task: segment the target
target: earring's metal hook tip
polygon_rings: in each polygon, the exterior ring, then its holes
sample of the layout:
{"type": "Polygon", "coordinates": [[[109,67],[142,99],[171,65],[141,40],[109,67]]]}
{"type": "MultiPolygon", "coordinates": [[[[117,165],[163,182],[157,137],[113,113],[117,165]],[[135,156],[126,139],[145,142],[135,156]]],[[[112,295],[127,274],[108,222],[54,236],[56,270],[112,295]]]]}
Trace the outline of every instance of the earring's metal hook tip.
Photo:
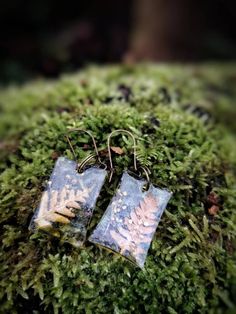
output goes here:
{"type": "MultiPolygon", "coordinates": [[[[98,150],[94,136],[89,132],[89,131],[78,128],[71,128],[73,129],[69,129],[65,135],[65,136],[67,140],[74,157],[75,160],[77,160],[75,151],[73,147],[72,143],[69,137],[69,133],[76,132],[80,132],[88,134],[91,137],[93,144],[96,155],[96,158],[97,162],[101,163],[101,161],[98,150]]],[[[91,158],[91,156],[89,156],[88,159],[89,161],[91,158]]],[[[85,164],[84,161],[82,162],[83,166],[85,164]]],[[[87,158],[84,159],[87,160],[87,158]]]]}
{"type": "Polygon", "coordinates": [[[113,175],[115,171],[115,170],[113,167],[110,171],[109,182],[110,183],[112,179],[113,175]]]}
{"type": "MultiPolygon", "coordinates": [[[[116,133],[125,133],[127,134],[132,138],[133,142],[133,156],[134,154],[133,161],[135,171],[137,171],[136,150],[136,141],[134,136],[130,131],[123,129],[117,129],[110,133],[107,139],[108,152],[110,165],[110,169],[114,169],[112,160],[111,151],[110,141],[112,136],[116,133]]],[[[114,171],[114,170],[112,172],[112,176],[114,171]]]]}

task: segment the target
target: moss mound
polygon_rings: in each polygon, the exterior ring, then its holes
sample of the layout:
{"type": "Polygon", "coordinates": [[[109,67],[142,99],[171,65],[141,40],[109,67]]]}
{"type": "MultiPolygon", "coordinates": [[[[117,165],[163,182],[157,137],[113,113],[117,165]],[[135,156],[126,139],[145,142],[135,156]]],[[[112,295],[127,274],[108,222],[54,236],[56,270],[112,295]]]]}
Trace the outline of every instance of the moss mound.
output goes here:
{"type": "MultiPolygon", "coordinates": [[[[1,205],[0,217],[2,245],[0,255],[1,278],[0,283],[1,313],[8,313],[196,313],[231,313],[235,312],[236,278],[235,249],[236,227],[235,200],[235,185],[236,181],[234,140],[235,122],[233,103],[236,99],[234,65],[224,66],[213,65],[193,67],[141,65],[137,67],[113,67],[101,68],[91,67],[76,75],[63,77],[57,82],[35,82],[20,88],[12,87],[2,91],[0,96],[1,110],[0,125],[1,143],[1,189],[0,193],[1,205]],[[29,223],[57,157],[61,155],[73,158],[63,135],[69,127],[78,127],[89,130],[94,134],[101,150],[106,147],[107,134],[118,127],[131,130],[138,140],[138,162],[149,167],[152,181],[156,185],[169,188],[174,194],[164,214],[148,254],[145,270],[140,270],[121,258],[89,243],[79,250],[41,233],[32,234],[28,230],[29,223]]],[[[119,176],[124,168],[132,164],[131,139],[115,137],[112,145],[121,146],[126,145],[124,156],[115,156],[117,171],[111,184],[106,182],[89,228],[89,235],[104,212],[119,180],[119,176]]],[[[81,159],[93,149],[85,144],[87,151],[82,147],[88,140],[87,136],[82,134],[76,151],[81,159]]]]}

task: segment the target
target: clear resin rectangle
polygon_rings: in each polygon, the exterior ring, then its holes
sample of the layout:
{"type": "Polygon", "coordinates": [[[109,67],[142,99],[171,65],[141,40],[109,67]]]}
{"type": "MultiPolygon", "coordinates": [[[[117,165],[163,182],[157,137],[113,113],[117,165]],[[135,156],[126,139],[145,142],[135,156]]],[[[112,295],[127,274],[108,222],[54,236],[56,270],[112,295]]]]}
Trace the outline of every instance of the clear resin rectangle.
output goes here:
{"type": "Polygon", "coordinates": [[[146,182],[142,180],[137,179],[125,172],[122,177],[120,185],[109,205],[101,220],[91,235],[89,240],[94,243],[102,246],[120,254],[136,264],[142,268],[144,265],[149,248],[153,237],[164,210],[172,194],[169,191],[155,187],[151,184],[148,190],[143,193],[143,188],[146,182]]]}
{"type": "Polygon", "coordinates": [[[82,245],[85,239],[87,230],[87,226],[91,218],[96,201],[98,197],[106,176],[106,170],[95,167],[91,167],[79,174],[76,169],[77,165],[76,162],[60,156],[57,161],[42,197],[39,205],[32,219],[30,226],[31,231],[37,229],[46,231],[58,237],[64,242],[68,242],[77,247],[82,245]]]}

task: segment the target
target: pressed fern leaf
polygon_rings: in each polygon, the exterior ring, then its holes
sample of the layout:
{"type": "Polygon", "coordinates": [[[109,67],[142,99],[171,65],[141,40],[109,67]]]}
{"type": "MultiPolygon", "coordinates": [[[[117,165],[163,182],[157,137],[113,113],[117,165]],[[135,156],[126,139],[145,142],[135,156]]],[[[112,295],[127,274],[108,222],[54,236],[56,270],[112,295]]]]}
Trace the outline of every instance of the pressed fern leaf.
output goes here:
{"type": "Polygon", "coordinates": [[[73,246],[78,247],[84,243],[86,237],[87,227],[90,219],[98,196],[106,176],[106,170],[95,167],[90,167],[83,171],[83,173],[79,173],[76,171],[77,163],[64,157],[59,157],[57,160],[49,180],[47,187],[42,196],[40,204],[33,217],[30,224],[29,229],[33,231],[40,229],[60,238],[61,242],[67,242],[72,244],[73,246]]]}
{"type": "Polygon", "coordinates": [[[110,231],[111,236],[116,242],[120,248],[120,253],[123,254],[127,251],[132,256],[137,260],[139,260],[141,254],[145,253],[141,245],[143,243],[150,243],[152,239],[152,236],[155,231],[157,224],[156,217],[156,213],[158,209],[158,204],[156,198],[149,192],[140,203],[138,207],[131,211],[130,216],[125,218],[125,223],[124,227],[118,227],[117,232],[113,230],[110,231]]]}
{"type": "Polygon", "coordinates": [[[82,208],[80,204],[85,202],[89,194],[90,189],[86,188],[76,191],[65,187],[60,191],[55,190],[49,191],[45,191],[41,202],[39,210],[37,219],[35,219],[35,222],[39,228],[46,228],[51,227],[53,222],[56,222],[64,224],[70,224],[70,219],[75,217],[75,213],[74,210],[82,208]]]}
{"type": "Polygon", "coordinates": [[[112,250],[120,254],[136,264],[140,267],[143,268],[150,245],[161,216],[170,198],[172,193],[166,190],[154,187],[151,183],[147,192],[143,192],[144,181],[131,176],[128,172],[124,172],[122,176],[120,185],[112,199],[107,209],[99,223],[89,238],[90,241],[112,250]]]}

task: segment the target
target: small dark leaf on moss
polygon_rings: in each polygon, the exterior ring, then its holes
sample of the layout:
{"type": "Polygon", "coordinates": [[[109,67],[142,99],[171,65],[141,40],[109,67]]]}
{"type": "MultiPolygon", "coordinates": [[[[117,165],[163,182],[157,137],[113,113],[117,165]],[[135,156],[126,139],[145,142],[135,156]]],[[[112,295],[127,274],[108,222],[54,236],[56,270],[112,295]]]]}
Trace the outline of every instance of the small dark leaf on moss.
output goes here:
{"type": "Polygon", "coordinates": [[[160,120],[159,120],[155,117],[150,117],[150,120],[151,124],[152,124],[158,127],[160,126],[160,120]]]}
{"type": "Polygon", "coordinates": [[[162,102],[166,103],[167,104],[171,102],[171,97],[169,93],[169,92],[166,87],[160,87],[158,90],[158,94],[160,97],[162,102]]]}
{"type": "Polygon", "coordinates": [[[84,103],[87,105],[93,105],[93,100],[90,98],[88,98],[84,100],[84,103]]]}
{"type": "Polygon", "coordinates": [[[194,114],[200,118],[204,118],[205,122],[208,122],[212,117],[212,116],[203,106],[199,105],[189,104],[187,104],[183,106],[185,110],[186,110],[194,114]]]}
{"type": "Polygon", "coordinates": [[[123,97],[126,101],[129,101],[131,96],[132,96],[132,92],[131,88],[123,84],[120,84],[118,87],[118,89],[121,93],[123,97]]]}
{"type": "Polygon", "coordinates": [[[218,205],[219,205],[220,198],[219,197],[215,192],[211,191],[209,195],[207,196],[207,200],[209,204],[218,205]]]}
{"type": "Polygon", "coordinates": [[[104,99],[104,103],[108,104],[112,102],[114,98],[115,97],[109,96],[104,99]]]}
{"type": "Polygon", "coordinates": [[[51,155],[51,157],[53,160],[57,160],[60,155],[57,151],[53,151],[51,155]]]}

